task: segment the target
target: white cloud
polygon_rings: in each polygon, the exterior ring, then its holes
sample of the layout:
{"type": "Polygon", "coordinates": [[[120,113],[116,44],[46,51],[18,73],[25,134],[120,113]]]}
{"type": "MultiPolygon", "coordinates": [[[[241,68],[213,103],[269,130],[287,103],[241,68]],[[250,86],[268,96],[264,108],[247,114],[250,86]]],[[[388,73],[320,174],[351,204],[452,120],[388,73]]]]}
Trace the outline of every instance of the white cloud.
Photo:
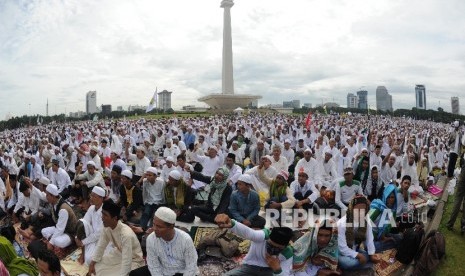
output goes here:
{"type": "MultiPolygon", "coordinates": [[[[0,1],[0,99],[4,106],[0,111],[0,120],[9,112],[17,114],[45,113],[45,101],[49,98],[51,113],[85,110],[85,93],[90,90],[98,90],[98,104],[126,105],[147,103],[156,87],[173,91],[173,104],[175,108],[194,103],[202,105],[195,100],[202,95],[221,92],[222,9],[219,1],[144,0],[134,1],[112,0],[93,1],[23,0],[19,1],[0,1]]],[[[369,91],[369,104],[375,106],[375,86],[385,85],[392,95],[395,108],[411,108],[414,104],[414,87],[418,82],[427,85],[427,106],[436,109],[439,103],[446,110],[450,110],[450,96],[462,96],[461,111],[465,111],[465,73],[465,54],[463,47],[465,40],[465,2],[460,0],[443,1],[435,0],[387,0],[289,1],[267,0],[245,1],[236,0],[232,11],[232,19],[235,85],[237,93],[254,93],[263,95],[262,103],[278,103],[286,99],[295,98],[315,104],[325,101],[335,101],[344,105],[347,93],[363,87],[369,91]]]]}

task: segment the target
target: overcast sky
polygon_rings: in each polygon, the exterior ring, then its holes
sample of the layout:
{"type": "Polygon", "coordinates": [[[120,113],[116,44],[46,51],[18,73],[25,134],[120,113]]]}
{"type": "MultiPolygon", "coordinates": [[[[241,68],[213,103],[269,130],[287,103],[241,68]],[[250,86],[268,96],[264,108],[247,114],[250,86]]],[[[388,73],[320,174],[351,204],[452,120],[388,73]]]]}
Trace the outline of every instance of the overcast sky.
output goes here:
{"type": "MultiPolygon", "coordinates": [[[[189,104],[202,105],[196,98],[221,91],[222,13],[219,0],[131,0],[0,0],[0,120],[10,113],[14,115],[45,113],[45,105],[48,97],[50,114],[85,110],[85,94],[90,90],[97,90],[97,104],[112,104],[114,110],[119,105],[141,104],[147,105],[155,89],[173,91],[172,104],[175,109],[189,104]]],[[[415,105],[414,84],[425,84],[427,93],[427,108],[451,110],[450,98],[457,95],[460,99],[461,113],[465,112],[465,0],[291,0],[237,0],[231,10],[235,87],[236,93],[258,94],[263,96],[258,105],[280,103],[284,100],[295,99],[315,105],[322,102],[333,101],[345,106],[347,93],[356,91],[361,87],[368,91],[369,105],[375,107],[375,88],[383,84],[393,96],[394,108],[410,108],[415,105]]]]}

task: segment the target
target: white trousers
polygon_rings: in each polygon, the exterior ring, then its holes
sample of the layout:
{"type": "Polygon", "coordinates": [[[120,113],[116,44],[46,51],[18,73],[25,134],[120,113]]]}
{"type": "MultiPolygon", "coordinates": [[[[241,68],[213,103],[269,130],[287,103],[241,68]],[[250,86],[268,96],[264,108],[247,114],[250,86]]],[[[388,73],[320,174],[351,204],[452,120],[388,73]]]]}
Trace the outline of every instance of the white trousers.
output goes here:
{"type": "MultiPolygon", "coordinates": [[[[71,244],[71,239],[69,235],[65,234],[61,234],[50,239],[51,244],[60,248],[65,248],[71,244]]],[[[42,235],[47,239],[48,239],[55,233],[56,229],[57,228],[53,226],[51,227],[43,228],[41,231],[42,235]]]]}
{"type": "MultiPolygon", "coordinates": [[[[122,255],[120,251],[116,248],[112,248],[108,253],[104,254],[100,262],[97,262],[95,266],[96,276],[119,275],[121,272],[122,255]]],[[[134,259],[131,265],[131,270],[136,269],[145,265],[143,262],[135,262],[134,259]]],[[[128,276],[126,275],[120,275],[122,276],[128,276]]],[[[108,246],[107,249],[108,251],[108,246]]]]}
{"type": "MultiPolygon", "coordinates": [[[[86,266],[87,265],[89,265],[92,260],[93,255],[97,245],[98,240],[97,242],[90,243],[84,246],[85,249],[84,254],[85,254],[84,258],[86,266]]],[[[94,231],[91,225],[86,221],[82,219],[79,220],[83,223],[83,224],[86,236],[87,237],[93,233],[94,231]]]]}

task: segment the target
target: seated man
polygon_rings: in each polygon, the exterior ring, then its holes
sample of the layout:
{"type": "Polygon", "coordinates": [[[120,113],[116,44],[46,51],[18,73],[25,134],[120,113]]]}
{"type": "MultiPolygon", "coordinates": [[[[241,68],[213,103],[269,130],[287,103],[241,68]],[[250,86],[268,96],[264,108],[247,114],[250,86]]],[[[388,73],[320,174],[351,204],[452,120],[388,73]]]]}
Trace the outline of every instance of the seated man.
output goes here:
{"type": "Polygon", "coordinates": [[[164,189],[164,194],[165,204],[170,208],[174,210],[177,216],[177,221],[189,222],[193,222],[193,216],[189,209],[192,204],[193,198],[193,194],[192,190],[184,181],[181,174],[178,170],[174,170],[169,173],[168,182],[164,189]]]}
{"type": "Polygon", "coordinates": [[[64,248],[70,245],[74,236],[76,230],[77,220],[76,216],[71,207],[64,200],[59,194],[58,189],[54,184],[48,184],[46,190],[46,196],[47,200],[52,207],[52,219],[56,225],[51,227],[43,228],[41,231],[43,237],[47,239],[46,243],[48,248],[52,249],[55,247],[64,248]]]}
{"type": "Polygon", "coordinates": [[[191,174],[192,179],[207,183],[210,183],[206,187],[210,190],[209,193],[207,203],[203,206],[196,206],[192,207],[191,211],[193,215],[199,217],[201,220],[213,223],[215,218],[217,214],[227,213],[229,205],[232,188],[228,183],[229,170],[224,167],[218,169],[213,177],[205,176],[198,172],[192,171],[191,174]]]}
{"type": "Polygon", "coordinates": [[[320,192],[318,190],[315,186],[313,182],[308,180],[308,176],[306,171],[302,169],[298,174],[297,179],[292,182],[290,186],[290,189],[296,200],[294,207],[297,208],[302,208],[307,210],[311,209],[315,200],[320,196],[320,192]]]}
{"type": "Polygon", "coordinates": [[[346,210],[349,203],[352,198],[357,195],[363,195],[363,191],[359,181],[353,179],[354,175],[353,174],[353,169],[349,167],[344,169],[344,180],[336,184],[334,188],[335,188],[336,203],[342,210],[346,210]]]}
{"type": "Polygon", "coordinates": [[[101,172],[97,171],[96,167],[96,163],[93,161],[87,161],[87,170],[82,174],[79,166],[76,171],[76,175],[74,181],[73,189],[79,193],[76,193],[82,195],[83,200],[88,200],[89,195],[89,191],[95,186],[99,186],[106,190],[105,183],[101,172]]]}
{"type": "Polygon", "coordinates": [[[251,246],[240,268],[237,268],[226,273],[225,275],[234,276],[261,276],[284,275],[290,275],[292,260],[293,250],[289,243],[292,237],[293,233],[291,229],[287,227],[274,227],[271,231],[265,228],[260,230],[254,230],[246,226],[239,222],[230,219],[228,215],[224,214],[220,214],[214,219],[220,228],[230,228],[231,232],[243,238],[251,241],[251,246]]]}
{"type": "Polygon", "coordinates": [[[338,252],[337,229],[330,220],[325,220],[322,222],[317,224],[315,228],[312,228],[294,243],[293,268],[294,276],[315,275],[338,275],[342,274],[337,270],[338,258],[338,252]]]}
{"type": "Polygon", "coordinates": [[[174,227],[176,220],[176,213],[167,207],[159,207],[155,213],[153,221],[153,231],[148,237],[146,242],[147,250],[147,265],[133,271],[128,275],[133,276],[158,275],[177,275],[192,276],[197,275],[197,252],[194,246],[192,238],[185,232],[174,227]]]}
{"type": "Polygon", "coordinates": [[[395,234],[391,233],[392,228],[397,226],[395,221],[397,208],[397,190],[396,185],[390,184],[385,187],[383,194],[382,199],[375,199],[370,205],[369,217],[374,224],[374,241],[376,252],[377,253],[393,248],[397,248],[397,245],[402,241],[402,234],[395,234]]]}
{"type": "Polygon", "coordinates": [[[251,189],[252,185],[252,178],[249,174],[244,174],[239,177],[236,185],[238,189],[232,193],[230,199],[229,208],[229,212],[232,218],[238,221],[247,226],[251,227],[251,220],[256,216],[257,216],[260,210],[260,201],[258,193],[255,190],[251,189]]]}
{"type": "Polygon", "coordinates": [[[135,234],[130,227],[123,223],[119,220],[120,208],[110,200],[105,200],[102,206],[102,213],[103,229],[89,267],[88,275],[119,275],[126,276],[133,270],[143,266],[145,263],[140,243],[135,234]],[[112,250],[104,255],[106,248],[111,242],[113,246],[112,250]]]}
{"type": "Polygon", "coordinates": [[[137,186],[133,184],[132,180],[132,173],[128,170],[124,170],[121,174],[121,180],[122,184],[120,188],[120,199],[117,205],[121,206],[121,213],[123,221],[131,221],[132,223],[136,223],[140,220],[143,200],[142,197],[142,191],[137,186]]]}
{"type": "Polygon", "coordinates": [[[289,209],[293,207],[295,203],[295,199],[292,193],[287,184],[288,174],[286,171],[281,171],[274,179],[270,178],[267,178],[265,174],[263,169],[259,168],[259,176],[260,180],[267,184],[269,187],[269,193],[270,197],[268,201],[265,205],[265,209],[289,209]]]}
{"type": "Polygon", "coordinates": [[[151,222],[149,226],[147,225],[153,216],[156,211],[164,202],[164,192],[165,184],[162,179],[157,177],[158,170],[153,167],[149,167],[145,173],[145,177],[143,180],[143,198],[144,206],[142,215],[140,223],[143,230],[144,231],[153,226],[151,222]]]}
{"type": "Polygon", "coordinates": [[[29,178],[25,178],[20,184],[19,189],[23,196],[19,198],[18,203],[15,205],[14,212],[19,219],[22,223],[23,228],[27,228],[26,226],[38,219],[37,217],[39,210],[41,201],[46,201],[46,195],[34,186],[29,178]]]}
{"type": "Polygon", "coordinates": [[[372,225],[367,221],[366,216],[369,207],[368,204],[368,200],[363,196],[358,196],[351,199],[346,215],[341,218],[337,223],[338,229],[338,245],[340,254],[339,255],[339,265],[342,270],[351,270],[364,268],[368,266],[367,262],[377,263],[379,261],[379,257],[375,253],[375,248],[373,238],[372,225]],[[364,244],[364,250],[360,249],[361,242],[364,244]]]}
{"type": "Polygon", "coordinates": [[[77,227],[77,231],[75,239],[76,245],[82,249],[82,253],[78,261],[82,264],[84,263],[87,265],[90,263],[103,227],[102,220],[102,206],[105,196],[105,191],[101,187],[95,186],[92,190],[90,197],[90,203],[91,205],[87,211],[84,217],[78,221],[77,227]]]}

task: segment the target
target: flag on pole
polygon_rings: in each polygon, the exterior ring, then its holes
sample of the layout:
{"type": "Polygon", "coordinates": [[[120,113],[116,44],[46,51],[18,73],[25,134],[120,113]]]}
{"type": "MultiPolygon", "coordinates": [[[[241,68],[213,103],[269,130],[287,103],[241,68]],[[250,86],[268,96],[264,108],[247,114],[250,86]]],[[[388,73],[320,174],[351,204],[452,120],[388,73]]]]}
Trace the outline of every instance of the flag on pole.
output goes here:
{"type": "Polygon", "coordinates": [[[308,132],[310,129],[311,121],[312,117],[312,113],[310,112],[309,112],[306,119],[306,128],[308,132]]]}
{"type": "Polygon", "coordinates": [[[154,93],[153,97],[152,97],[148,106],[146,110],[146,114],[147,113],[154,109],[157,105],[157,87],[156,90],[154,93]]]}

